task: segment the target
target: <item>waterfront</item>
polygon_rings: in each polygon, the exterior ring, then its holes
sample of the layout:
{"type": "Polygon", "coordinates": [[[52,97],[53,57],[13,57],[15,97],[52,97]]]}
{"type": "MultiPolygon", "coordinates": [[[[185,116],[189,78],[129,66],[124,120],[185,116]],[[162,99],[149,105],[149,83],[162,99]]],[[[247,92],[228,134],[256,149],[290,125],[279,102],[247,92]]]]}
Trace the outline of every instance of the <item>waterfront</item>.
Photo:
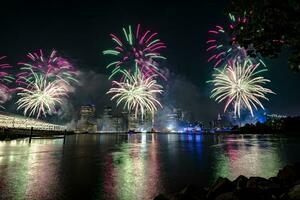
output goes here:
{"type": "Polygon", "coordinates": [[[223,176],[233,179],[240,175],[270,177],[275,175],[284,165],[298,161],[299,144],[300,138],[296,138],[267,135],[196,135],[174,134],[135,134],[131,135],[123,134],[96,134],[92,135],[78,135],[68,136],[64,145],[62,139],[49,140],[45,139],[34,139],[30,145],[27,139],[0,142],[0,191],[1,199],[73,199],[83,196],[87,199],[151,199],[160,193],[168,193],[180,189],[189,183],[201,186],[211,183],[219,176],[223,176]]]}

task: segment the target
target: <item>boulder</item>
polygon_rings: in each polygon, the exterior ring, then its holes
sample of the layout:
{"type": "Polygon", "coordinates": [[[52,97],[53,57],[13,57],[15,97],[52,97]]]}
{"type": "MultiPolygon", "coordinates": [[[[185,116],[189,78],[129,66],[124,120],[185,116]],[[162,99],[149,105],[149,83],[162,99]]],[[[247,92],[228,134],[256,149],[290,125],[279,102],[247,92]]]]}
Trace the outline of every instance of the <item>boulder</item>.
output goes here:
{"type": "Polygon", "coordinates": [[[293,185],[294,186],[295,185],[299,185],[300,183],[300,179],[299,179],[295,181],[293,185]]]}
{"type": "Polygon", "coordinates": [[[299,179],[299,174],[296,167],[294,166],[288,165],[286,166],[278,172],[277,177],[280,183],[285,186],[289,186],[295,182],[295,181],[299,179]]]}
{"type": "Polygon", "coordinates": [[[157,195],[154,199],[155,200],[169,200],[169,198],[168,198],[164,195],[162,194],[157,195]]]}
{"type": "Polygon", "coordinates": [[[270,195],[266,195],[262,189],[258,188],[242,188],[244,189],[237,190],[234,192],[234,196],[238,199],[243,200],[262,200],[273,199],[269,197],[271,196],[270,195]]]}
{"type": "Polygon", "coordinates": [[[209,199],[213,199],[220,195],[221,194],[228,192],[230,192],[234,189],[234,185],[233,184],[229,179],[225,178],[219,177],[215,183],[211,186],[209,191],[207,195],[207,196],[209,199]]]}
{"type": "Polygon", "coordinates": [[[214,199],[216,200],[238,200],[238,199],[234,194],[233,192],[228,192],[221,194],[214,199]]]}
{"type": "Polygon", "coordinates": [[[175,200],[183,200],[185,199],[198,200],[206,198],[207,191],[205,189],[196,187],[192,185],[188,185],[182,190],[178,193],[177,193],[170,199],[175,200]]]}
{"type": "Polygon", "coordinates": [[[278,177],[270,177],[268,180],[274,183],[279,183],[279,181],[278,177]]]}
{"type": "Polygon", "coordinates": [[[271,196],[278,197],[287,191],[283,188],[282,188],[280,184],[272,181],[270,179],[266,179],[261,177],[250,177],[247,183],[247,188],[258,189],[260,189],[262,193],[266,196],[270,197],[271,196]]]}
{"type": "Polygon", "coordinates": [[[288,197],[292,200],[300,200],[300,184],[299,184],[297,185],[296,185],[293,187],[291,189],[288,193],[288,197]]]}
{"type": "Polygon", "coordinates": [[[236,178],[233,182],[233,184],[236,190],[238,190],[246,187],[247,186],[248,178],[242,175],[240,175],[240,176],[236,178]]]}
{"type": "Polygon", "coordinates": [[[247,187],[248,188],[257,188],[264,189],[268,187],[272,182],[270,180],[260,177],[250,177],[247,182],[246,188],[247,187]]]}

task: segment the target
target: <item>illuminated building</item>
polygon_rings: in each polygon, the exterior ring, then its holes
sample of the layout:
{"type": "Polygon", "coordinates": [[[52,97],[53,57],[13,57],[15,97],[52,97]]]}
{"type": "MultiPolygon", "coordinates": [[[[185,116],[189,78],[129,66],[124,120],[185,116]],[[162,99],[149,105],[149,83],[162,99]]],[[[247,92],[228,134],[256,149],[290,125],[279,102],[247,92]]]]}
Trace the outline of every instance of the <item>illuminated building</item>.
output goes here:
{"type": "Polygon", "coordinates": [[[137,118],[139,119],[138,122],[138,126],[137,131],[144,132],[148,132],[152,130],[153,126],[154,119],[153,114],[148,112],[148,113],[145,114],[143,118],[137,118]]]}
{"type": "Polygon", "coordinates": [[[167,114],[167,124],[166,131],[171,132],[175,132],[173,131],[177,132],[179,129],[179,125],[184,119],[184,114],[181,109],[175,108],[174,108],[171,113],[167,114]]]}
{"type": "Polygon", "coordinates": [[[213,121],[210,123],[210,127],[211,129],[222,130],[230,128],[232,125],[228,119],[229,118],[225,115],[221,115],[223,114],[218,113],[217,118],[213,121]]]}
{"type": "Polygon", "coordinates": [[[66,126],[53,124],[45,122],[44,121],[31,118],[17,115],[13,114],[5,113],[1,112],[0,115],[0,127],[3,128],[12,128],[29,129],[32,127],[33,129],[44,130],[55,130],[60,131],[65,130],[68,128],[66,126]]]}
{"type": "Polygon", "coordinates": [[[103,113],[102,117],[101,118],[100,128],[99,130],[103,132],[110,132],[114,131],[113,128],[113,123],[112,108],[110,107],[105,107],[103,113]]]}
{"type": "Polygon", "coordinates": [[[129,118],[128,120],[129,117],[127,116],[129,116],[128,112],[124,111],[122,113],[123,125],[123,129],[124,131],[128,131],[128,124],[129,118]]]}
{"type": "Polygon", "coordinates": [[[131,131],[136,131],[138,127],[138,120],[135,116],[134,113],[129,113],[128,116],[128,130],[131,131]]]}
{"type": "Polygon", "coordinates": [[[77,126],[77,130],[80,132],[96,132],[97,130],[97,123],[95,117],[95,112],[96,110],[94,105],[83,105],[85,106],[81,106],[80,113],[80,119],[78,122],[77,126]]]}
{"type": "Polygon", "coordinates": [[[105,107],[102,115],[100,120],[99,127],[100,132],[122,132],[133,131],[140,132],[151,131],[153,127],[153,118],[152,113],[146,112],[143,117],[142,117],[140,113],[138,113],[136,117],[134,112],[129,113],[127,112],[117,113],[113,113],[111,107],[105,107]]]}
{"type": "Polygon", "coordinates": [[[108,116],[111,117],[112,115],[112,108],[110,107],[105,107],[104,110],[104,116],[108,116]]]}
{"type": "Polygon", "coordinates": [[[153,128],[153,123],[154,119],[152,113],[148,112],[146,112],[143,117],[142,115],[141,117],[140,112],[136,117],[134,113],[129,114],[128,117],[128,130],[140,132],[150,132],[153,128]]]}
{"type": "Polygon", "coordinates": [[[268,114],[270,115],[266,115],[268,119],[274,120],[272,119],[278,119],[287,118],[287,116],[286,115],[274,114],[268,114]]]}
{"type": "Polygon", "coordinates": [[[119,114],[113,114],[112,109],[111,107],[105,107],[103,113],[102,117],[100,119],[99,128],[100,132],[123,132],[128,131],[128,114],[127,112],[123,112],[119,114]]]}
{"type": "Polygon", "coordinates": [[[113,115],[113,118],[112,116],[114,130],[118,132],[124,132],[128,131],[128,113],[126,112],[122,112],[121,114],[113,115]]]}

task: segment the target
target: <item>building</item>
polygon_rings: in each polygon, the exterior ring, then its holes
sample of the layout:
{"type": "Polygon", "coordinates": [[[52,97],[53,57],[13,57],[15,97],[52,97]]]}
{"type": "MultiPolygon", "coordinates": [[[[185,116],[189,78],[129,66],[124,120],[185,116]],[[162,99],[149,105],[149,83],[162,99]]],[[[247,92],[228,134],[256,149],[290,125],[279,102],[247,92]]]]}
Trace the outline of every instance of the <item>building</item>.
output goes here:
{"type": "Polygon", "coordinates": [[[230,123],[229,117],[223,114],[218,113],[217,118],[213,121],[210,123],[210,129],[222,130],[226,130],[231,128],[232,126],[231,121],[230,123]]]}
{"type": "Polygon", "coordinates": [[[102,132],[123,132],[128,131],[128,121],[129,121],[127,112],[123,112],[118,114],[113,114],[112,109],[111,107],[105,107],[102,115],[100,119],[99,127],[99,131],[102,132]]]}
{"type": "Polygon", "coordinates": [[[114,131],[113,128],[114,124],[113,126],[113,123],[112,108],[110,107],[105,107],[103,113],[103,114],[100,121],[99,130],[102,132],[110,132],[114,131]]]}
{"type": "Polygon", "coordinates": [[[129,113],[125,111],[123,111],[121,115],[122,117],[123,123],[122,127],[123,125],[123,130],[126,131],[130,130],[129,129],[129,124],[128,126],[129,122],[129,113]]]}
{"type": "Polygon", "coordinates": [[[179,131],[181,127],[180,126],[184,120],[184,114],[181,109],[177,108],[173,108],[171,112],[167,114],[167,124],[166,131],[169,132],[175,132],[179,131]]]}
{"type": "Polygon", "coordinates": [[[148,132],[152,130],[153,128],[153,120],[154,122],[153,114],[149,112],[144,113],[143,117],[139,112],[136,116],[134,112],[133,112],[128,115],[128,130],[132,131],[143,132],[148,132]]]}
{"type": "Polygon", "coordinates": [[[77,124],[77,131],[82,132],[96,132],[97,130],[97,121],[95,117],[95,112],[96,110],[94,105],[83,105],[85,106],[81,106],[80,111],[80,119],[77,124]]]}

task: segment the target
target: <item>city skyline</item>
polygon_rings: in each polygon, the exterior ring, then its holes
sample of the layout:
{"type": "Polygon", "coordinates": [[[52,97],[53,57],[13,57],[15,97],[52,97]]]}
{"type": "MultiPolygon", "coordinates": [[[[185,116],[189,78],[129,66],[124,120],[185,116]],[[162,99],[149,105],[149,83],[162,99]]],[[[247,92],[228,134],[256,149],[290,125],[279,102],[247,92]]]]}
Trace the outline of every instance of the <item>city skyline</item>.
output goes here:
{"type": "MultiPolygon", "coordinates": [[[[70,5],[66,3],[56,4],[45,4],[38,3],[30,7],[23,2],[9,4],[8,8],[12,7],[15,12],[7,13],[2,13],[6,27],[1,33],[1,53],[8,56],[8,61],[14,66],[28,52],[42,48],[49,52],[53,49],[57,49],[79,69],[80,73],[81,84],[75,88],[75,93],[71,94],[67,105],[63,105],[62,112],[58,110],[59,117],[69,122],[78,112],[81,105],[90,103],[95,104],[99,113],[107,106],[111,106],[121,113],[122,107],[116,108],[114,102],[110,102],[110,96],[105,95],[112,83],[108,80],[109,73],[105,68],[109,59],[100,53],[110,46],[109,32],[121,32],[121,27],[142,22],[144,26],[158,32],[168,47],[164,53],[168,59],[160,64],[161,68],[168,72],[168,82],[164,83],[165,91],[161,98],[163,108],[181,108],[192,113],[194,119],[202,121],[211,121],[218,113],[222,113],[223,107],[209,99],[211,86],[205,82],[210,79],[212,69],[206,61],[205,43],[208,35],[207,30],[215,24],[223,23],[227,16],[222,11],[227,2],[223,2],[204,3],[202,9],[193,4],[184,5],[179,9],[181,5],[177,3],[170,4],[162,3],[159,10],[149,16],[142,15],[144,10],[140,5],[117,2],[104,5],[89,1],[86,6],[81,7],[76,4],[70,5]],[[126,16],[121,19],[121,14],[111,14],[104,10],[118,9],[127,8],[126,16]],[[40,31],[35,31],[36,25],[31,23],[31,19],[35,19],[35,22],[43,27],[40,31]],[[72,10],[64,15],[64,9],[72,10]],[[207,12],[210,10],[215,10],[218,14],[207,12]],[[15,21],[19,16],[23,17],[21,21],[15,21]],[[197,9],[201,9],[201,15],[198,15],[197,9]],[[90,14],[80,14],[80,10],[90,14]],[[12,29],[12,25],[19,28],[12,29]],[[23,30],[21,35],[19,29],[23,30]],[[116,20],[116,24],[111,22],[116,20]]],[[[297,115],[300,111],[298,103],[299,94],[294,86],[300,79],[298,75],[292,73],[287,66],[287,50],[277,59],[265,59],[268,66],[269,71],[266,77],[272,80],[269,86],[277,95],[272,96],[269,102],[264,102],[266,112],[288,115],[297,115]]],[[[6,111],[15,111],[15,104],[7,105],[6,111]]]]}

